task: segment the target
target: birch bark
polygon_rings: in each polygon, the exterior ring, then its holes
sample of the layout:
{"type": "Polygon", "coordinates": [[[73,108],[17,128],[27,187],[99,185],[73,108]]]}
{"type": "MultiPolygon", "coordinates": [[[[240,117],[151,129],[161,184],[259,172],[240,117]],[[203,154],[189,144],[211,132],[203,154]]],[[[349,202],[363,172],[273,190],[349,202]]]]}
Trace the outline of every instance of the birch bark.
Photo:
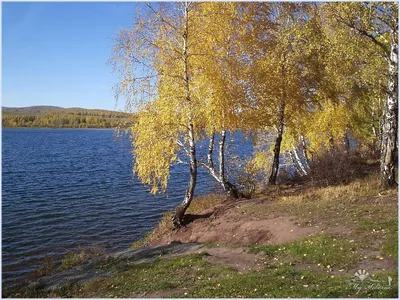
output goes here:
{"type": "Polygon", "coordinates": [[[398,45],[394,41],[391,45],[389,64],[389,73],[388,94],[386,104],[384,110],[383,130],[382,134],[381,157],[380,162],[381,160],[381,185],[384,187],[393,187],[397,185],[395,178],[395,171],[397,163],[398,148],[397,144],[398,110],[398,45]]]}
{"type": "Polygon", "coordinates": [[[189,146],[189,158],[190,178],[183,202],[176,208],[175,214],[173,218],[173,225],[176,227],[180,227],[182,224],[183,218],[186,211],[193,199],[195,189],[197,181],[197,167],[196,148],[194,134],[194,127],[191,112],[192,112],[191,105],[192,107],[190,91],[188,68],[189,64],[188,57],[188,46],[189,28],[188,24],[189,20],[189,9],[190,3],[186,2],[183,4],[184,22],[182,39],[183,45],[183,64],[184,82],[186,105],[190,106],[189,107],[188,128],[189,146]]]}

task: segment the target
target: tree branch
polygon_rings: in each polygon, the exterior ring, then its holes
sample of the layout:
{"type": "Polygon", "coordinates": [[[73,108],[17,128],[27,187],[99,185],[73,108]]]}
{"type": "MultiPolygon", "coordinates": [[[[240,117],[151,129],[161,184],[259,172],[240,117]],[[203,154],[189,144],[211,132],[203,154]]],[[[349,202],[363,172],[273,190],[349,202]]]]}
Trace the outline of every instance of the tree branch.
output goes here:
{"type": "Polygon", "coordinates": [[[346,20],[340,13],[333,14],[337,17],[337,19],[338,21],[344,24],[350,28],[357,30],[360,34],[368,38],[374,43],[378,46],[383,50],[385,54],[390,56],[390,53],[389,53],[385,44],[379,41],[370,33],[366,30],[362,28],[359,28],[354,22],[346,20]]]}
{"type": "Polygon", "coordinates": [[[162,23],[166,24],[176,31],[179,32],[179,31],[176,27],[166,20],[161,16],[160,15],[160,14],[156,12],[150,4],[150,3],[147,2],[145,3],[148,8],[150,8],[150,9],[159,21],[164,22],[162,23]]]}

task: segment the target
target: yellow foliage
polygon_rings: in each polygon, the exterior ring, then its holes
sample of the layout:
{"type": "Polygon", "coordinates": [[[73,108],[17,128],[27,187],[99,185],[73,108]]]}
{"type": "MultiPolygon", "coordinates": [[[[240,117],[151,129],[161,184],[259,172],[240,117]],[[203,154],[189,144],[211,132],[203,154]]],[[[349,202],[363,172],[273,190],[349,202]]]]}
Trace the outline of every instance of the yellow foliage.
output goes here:
{"type": "Polygon", "coordinates": [[[137,113],[137,120],[131,129],[133,134],[133,154],[135,162],[134,170],[139,178],[144,184],[148,184],[152,186],[151,192],[155,193],[160,190],[165,191],[168,183],[170,166],[177,158],[177,154],[180,148],[176,142],[179,137],[178,125],[169,122],[171,118],[168,114],[162,115],[163,109],[158,110],[157,106],[162,104],[163,101],[159,100],[149,105],[147,109],[137,113]]]}
{"type": "MultiPolygon", "coordinates": [[[[124,92],[137,111],[138,119],[131,129],[134,137],[135,171],[143,183],[151,185],[153,193],[166,190],[170,167],[187,148],[189,123],[194,126],[194,141],[222,130],[249,132],[266,130],[271,134],[284,125],[282,151],[298,147],[300,135],[306,139],[310,151],[325,151],[333,140],[339,143],[347,132],[359,141],[368,142],[378,139],[372,133],[372,128],[379,128],[378,119],[382,115],[383,105],[380,100],[386,96],[387,78],[387,63],[380,47],[339,20],[338,16],[359,22],[369,33],[376,25],[375,19],[386,17],[379,15],[379,11],[397,13],[397,4],[330,3],[318,5],[301,3],[267,3],[205,2],[192,5],[187,16],[188,31],[184,34],[185,23],[178,3],[160,4],[159,14],[151,13],[138,21],[133,30],[123,30],[118,37],[118,42],[114,50],[114,67],[121,75],[119,90],[124,92]]],[[[246,167],[248,172],[269,170],[270,153],[257,150],[246,167]]],[[[387,44],[388,33],[382,32],[377,41],[383,45],[387,44]]]]}
{"type": "Polygon", "coordinates": [[[270,170],[271,164],[271,158],[269,154],[265,152],[254,152],[253,157],[245,167],[245,172],[255,172],[263,174],[267,174],[270,170]]]}

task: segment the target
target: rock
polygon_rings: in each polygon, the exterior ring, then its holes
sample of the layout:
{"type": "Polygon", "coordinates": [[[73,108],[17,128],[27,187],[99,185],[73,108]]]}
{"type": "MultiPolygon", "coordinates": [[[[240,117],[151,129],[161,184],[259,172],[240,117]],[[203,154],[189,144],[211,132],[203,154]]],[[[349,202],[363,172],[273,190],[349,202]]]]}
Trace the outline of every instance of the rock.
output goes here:
{"type": "Polygon", "coordinates": [[[124,251],[115,253],[108,256],[110,258],[121,260],[125,260],[132,264],[136,264],[153,261],[162,256],[168,256],[180,254],[197,251],[202,248],[202,245],[198,243],[190,243],[172,242],[169,244],[137,249],[124,251]]]}
{"type": "Polygon", "coordinates": [[[173,242],[169,244],[123,251],[94,258],[71,268],[67,270],[48,275],[41,278],[37,281],[31,283],[30,287],[42,290],[42,291],[49,292],[57,290],[67,285],[72,285],[81,284],[87,281],[99,278],[109,277],[117,272],[123,271],[127,266],[153,262],[159,259],[169,258],[175,256],[196,252],[203,247],[201,244],[195,243],[187,243],[173,242]],[[117,271],[106,271],[100,267],[106,264],[110,270],[110,266],[115,266],[117,271]]]}

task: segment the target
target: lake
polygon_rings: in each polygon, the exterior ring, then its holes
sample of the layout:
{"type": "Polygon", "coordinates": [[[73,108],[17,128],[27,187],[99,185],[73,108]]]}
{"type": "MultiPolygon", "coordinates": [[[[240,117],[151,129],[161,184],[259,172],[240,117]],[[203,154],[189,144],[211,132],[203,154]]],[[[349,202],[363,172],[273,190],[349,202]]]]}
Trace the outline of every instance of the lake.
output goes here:
{"type": "MultiPolygon", "coordinates": [[[[95,245],[102,247],[107,251],[115,251],[128,248],[134,241],[140,239],[157,224],[163,214],[174,207],[182,201],[188,180],[188,168],[184,165],[177,165],[172,168],[168,192],[168,197],[164,195],[150,195],[148,187],[141,185],[132,172],[132,148],[127,136],[116,139],[114,130],[96,129],[2,129],[2,267],[3,283],[10,285],[23,281],[29,273],[44,265],[47,257],[59,262],[66,253],[95,245]]],[[[199,174],[196,195],[219,191],[215,183],[203,169],[199,174]]],[[[249,153],[253,150],[251,144],[239,138],[234,138],[245,145],[240,153],[249,153]]]]}

